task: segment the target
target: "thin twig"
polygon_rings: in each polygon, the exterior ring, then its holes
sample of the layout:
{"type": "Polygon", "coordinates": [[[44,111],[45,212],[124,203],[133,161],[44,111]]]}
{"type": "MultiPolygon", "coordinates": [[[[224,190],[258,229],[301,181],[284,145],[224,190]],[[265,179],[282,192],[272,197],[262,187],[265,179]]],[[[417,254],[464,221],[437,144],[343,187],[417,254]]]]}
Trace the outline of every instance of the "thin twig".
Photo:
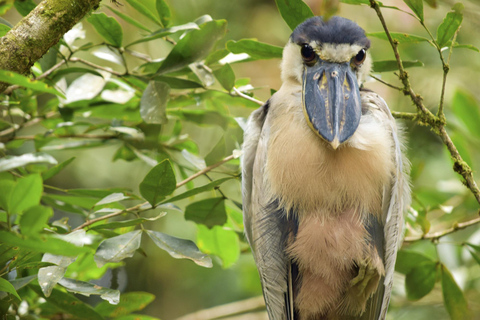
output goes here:
{"type": "Polygon", "coordinates": [[[238,90],[237,88],[233,87],[233,90],[235,93],[237,95],[248,100],[258,104],[261,106],[265,103],[261,101],[247,95],[238,90]]]}
{"type": "MultiPolygon", "coordinates": [[[[65,135],[51,135],[57,138],[68,138],[89,139],[97,139],[102,140],[115,139],[119,137],[118,135],[106,135],[108,134],[103,135],[85,134],[69,134],[65,135]]],[[[30,136],[17,136],[12,140],[33,140],[38,136],[32,135],[28,135],[30,136]]]]}
{"type": "MultiPolygon", "coordinates": [[[[145,203],[138,204],[132,207],[122,210],[100,217],[87,221],[81,225],[72,230],[72,232],[89,226],[94,223],[114,217],[129,212],[137,211],[143,206],[147,205],[149,202],[143,202],[145,203]]],[[[209,166],[196,173],[182,181],[176,184],[176,189],[182,186],[196,178],[210,171],[231,160],[237,157],[233,155],[228,156],[219,162],[209,166]]],[[[147,207],[144,211],[151,209],[151,207],[147,207]]]]}
{"type": "Polygon", "coordinates": [[[423,235],[419,237],[409,237],[405,238],[404,242],[413,242],[421,240],[428,240],[435,241],[447,235],[457,231],[457,230],[464,229],[466,228],[477,224],[480,223],[480,217],[478,217],[471,220],[465,222],[459,223],[454,224],[453,226],[447,229],[439,231],[434,233],[430,233],[423,235]]]}
{"type": "Polygon", "coordinates": [[[398,112],[397,112],[393,111],[391,112],[394,117],[398,119],[401,119],[414,121],[417,119],[418,115],[417,113],[398,112]]]}
{"type": "Polygon", "coordinates": [[[120,77],[125,75],[125,73],[121,73],[99,65],[95,64],[83,59],[77,57],[73,57],[69,59],[69,61],[74,62],[79,62],[94,68],[108,72],[112,74],[120,77]]]}
{"type": "Polygon", "coordinates": [[[403,92],[403,88],[401,88],[399,87],[386,82],[383,80],[373,75],[370,75],[372,78],[381,83],[389,87],[399,91],[403,92]]]}
{"type": "Polygon", "coordinates": [[[13,127],[0,131],[0,137],[10,134],[11,134],[20,129],[26,127],[36,124],[42,121],[43,120],[51,118],[59,114],[55,111],[52,111],[41,117],[35,118],[31,120],[26,122],[18,127],[17,128],[13,127]]]}
{"type": "Polygon", "coordinates": [[[262,296],[252,298],[235,302],[222,305],[211,308],[198,311],[181,317],[175,320],[206,320],[223,318],[255,310],[266,307],[262,296]]]}

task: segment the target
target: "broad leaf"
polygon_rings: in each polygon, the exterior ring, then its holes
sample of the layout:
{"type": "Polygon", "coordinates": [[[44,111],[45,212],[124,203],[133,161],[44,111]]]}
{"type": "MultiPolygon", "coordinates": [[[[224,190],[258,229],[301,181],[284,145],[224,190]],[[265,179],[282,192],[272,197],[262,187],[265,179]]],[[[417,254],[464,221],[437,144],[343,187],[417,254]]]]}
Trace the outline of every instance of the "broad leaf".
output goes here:
{"type": "Polygon", "coordinates": [[[173,258],[180,259],[189,259],[193,261],[198,265],[209,268],[212,267],[212,262],[209,256],[201,252],[198,248],[195,243],[189,240],[177,238],[160,232],[155,231],[147,230],[147,234],[154,242],[158,247],[164,250],[170,254],[173,258]]]}
{"type": "Polygon", "coordinates": [[[178,70],[206,57],[213,48],[216,42],[225,35],[227,22],[224,20],[214,20],[200,25],[200,30],[193,30],[189,32],[181,39],[177,43],[169,54],[165,59],[157,72],[157,73],[162,74],[178,70]]]}
{"type": "Polygon", "coordinates": [[[185,89],[202,88],[203,86],[202,84],[197,82],[180,78],[164,76],[155,76],[154,80],[168,84],[168,86],[172,89],[185,89]]]}
{"type": "Polygon", "coordinates": [[[27,15],[34,9],[35,9],[36,5],[33,1],[34,0],[23,0],[21,1],[16,1],[15,0],[14,5],[17,10],[22,16],[26,16],[27,15]]]}
{"type": "Polygon", "coordinates": [[[423,4],[423,0],[404,0],[404,1],[421,21],[423,22],[424,21],[423,4]]]}
{"type": "Polygon", "coordinates": [[[105,264],[111,262],[119,262],[125,259],[133,256],[136,250],[140,247],[142,230],[135,230],[137,231],[132,231],[125,234],[107,239],[101,242],[95,254],[94,258],[96,263],[98,267],[102,267],[105,264]]]}
{"type": "Polygon", "coordinates": [[[279,11],[284,20],[290,28],[293,31],[299,24],[303,22],[307,19],[313,17],[314,15],[312,11],[306,3],[301,0],[275,0],[279,11]]]}
{"type": "Polygon", "coordinates": [[[157,13],[164,27],[168,27],[170,23],[171,19],[171,12],[169,7],[165,0],[156,0],[156,7],[157,13]]]}
{"type": "MultiPolygon", "coordinates": [[[[91,307],[87,304],[78,299],[71,294],[63,292],[59,290],[53,289],[51,296],[46,298],[47,302],[48,302],[66,313],[70,314],[79,319],[100,320],[105,320],[102,316],[91,307]]],[[[43,294],[42,293],[40,287],[35,285],[31,285],[30,287],[39,295],[43,294]]]]}
{"type": "Polygon", "coordinates": [[[18,294],[14,287],[9,281],[5,279],[0,277],[0,292],[6,292],[13,295],[14,296],[19,300],[21,301],[22,300],[18,294]]]}
{"type": "Polygon", "coordinates": [[[153,14],[151,10],[144,5],[139,1],[135,0],[126,0],[132,7],[149,19],[155,23],[160,26],[163,26],[162,23],[157,16],[153,14]]]}
{"type": "Polygon", "coordinates": [[[34,236],[40,233],[44,228],[47,224],[50,217],[53,216],[53,212],[52,208],[39,205],[35,205],[26,210],[22,215],[20,219],[20,226],[22,234],[34,236]]]}
{"type": "Polygon", "coordinates": [[[168,199],[164,200],[162,203],[179,201],[180,200],[193,196],[200,193],[212,190],[224,182],[233,179],[233,177],[226,177],[228,178],[224,178],[213,181],[203,186],[192,189],[168,199]]]}
{"type": "Polygon", "coordinates": [[[113,193],[105,197],[95,204],[95,206],[98,206],[116,202],[119,202],[130,198],[126,196],[122,193],[113,193]]]}
{"type": "Polygon", "coordinates": [[[157,216],[150,218],[146,218],[144,217],[136,219],[119,221],[115,222],[93,225],[95,226],[90,227],[90,231],[91,230],[114,229],[121,228],[138,225],[138,224],[149,221],[154,221],[166,215],[166,212],[162,212],[157,215],[157,216]]]}
{"type": "MultiPolygon", "coordinates": [[[[393,40],[395,40],[399,42],[400,43],[412,43],[427,42],[430,40],[429,39],[419,36],[410,34],[402,33],[391,32],[390,34],[393,40]]],[[[385,32],[376,32],[374,33],[368,33],[369,38],[370,37],[374,37],[385,40],[389,40],[385,32]]]]}
{"type": "Polygon", "coordinates": [[[437,270],[439,266],[438,262],[430,261],[424,261],[416,266],[406,275],[405,284],[407,295],[408,300],[417,300],[423,297],[429,293],[434,287],[436,280],[437,270]]]}
{"type": "Polygon", "coordinates": [[[64,95],[55,89],[46,85],[44,82],[40,81],[32,80],[29,78],[14,72],[4,70],[0,70],[0,81],[26,88],[45,93],[48,93],[62,97],[64,97],[64,95]]]}
{"type": "Polygon", "coordinates": [[[225,269],[231,266],[238,260],[240,253],[239,239],[235,231],[219,226],[215,226],[210,229],[202,225],[198,225],[197,241],[200,248],[206,253],[218,256],[221,260],[225,269]]]}
{"type": "Polygon", "coordinates": [[[235,84],[235,74],[233,70],[229,64],[224,64],[221,68],[216,70],[213,72],[216,78],[222,86],[223,88],[229,92],[230,92],[235,84]]]}
{"type": "Polygon", "coordinates": [[[109,43],[116,47],[121,47],[123,39],[123,31],[120,25],[113,17],[109,17],[104,13],[93,13],[87,20],[92,24],[97,32],[109,43]]]}
{"type": "Polygon", "coordinates": [[[153,206],[154,206],[159,202],[166,196],[172,193],[176,188],[176,182],[175,175],[171,166],[170,162],[168,160],[164,160],[153,168],[149,172],[141,183],[139,187],[141,195],[153,206]]]}
{"type": "Polygon", "coordinates": [[[452,102],[452,109],[456,117],[463,123],[470,133],[480,139],[480,105],[476,97],[469,92],[461,89],[455,91],[452,102]]]}
{"type": "Polygon", "coordinates": [[[20,213],[29,208],[38,205],[40,202],[43,190],[43,183],[40,174],[32,174],[18,179],[15,185],[11,191],[8,206],[10,213],[20,213]]]}
{"type": "Polygon", "coordinates": [[[64,278],[57,282],[68,290],[68,291],[86,296],[95,295],[99,295],[102,299],[107,301],[111,304],[115,305],[119,303],[120,297],[120,291],[101,287],[97,285],[91,284],[87,282],[72,279],[64,278]]]}
{"type": "Polygon", "coordinates": [[[136,20],[125,14],[120,11],[116,10],[116,9],[109,6],[106,6],[106,7],[118,16],[124,20],[132,25],[137,27],[147,32],[151,32],[151,30],[149,29],[144,25],[136,20]]]}
{"type": "Polygon", "coordinates": [[[174,26],[170,28],[164,28],[156,31],[131,43],[127,45],[127,47],[140,43],[146,42],[165,37],[172,34],[182,31],[194,30],[198,30],[200,29],[198,25],[192,22],[182,25],[174,26]]]}
{"type": "Polygon", "coordinates": [[[2,24],[0,24],[0,37],[3,37],[11,28],[9,26],[2,24]]]}
{"type": "Polygon", "coordinates": [[[47,180],[59,173],[62,170],[74,160],[75,160],[75,157],[73,157],[61,163],[54,166],[48,170],[42,173],[42,176],[43,180],[47,180]]]}
{"type": "Polygon", "coordinates": [[[138,311],[143,309],[155,299],[155,296],[149,293],[143,292],[131,292],[120,295],[120,302],[116,305],[112,305],[108,302],[104,301],[100,303],[95,307],[95,311],[105,317],[118,317],[130,314],[131,312],[138,311]]]}
{"type": "Polygon", "coordinates": [[[441,267],[441,276],[442,290],[445,308],[446,308],[452,320],[465,320],[472,319],[472,316],[468,307],[467,301],[462,291],[458,286],[449,270],[442,264],[441,267]]]}
{"type": "Polygon", "coordinates": [[[226,155],[226,146],[225,139],[226,138],[222,137],[221,138],[208,154],[205,157],[205,162],[207,166],[209,166],[214,164],[222,160],[226,155]]]}
{"type": "Polygon", "coordinates": [[[169,99],[170,87],[166,83],[158,81],[150,81],[147,87],[143,92],[140,104],[140,113],[142,118],[146,123],[153,124],[163,124],[167,123],[166,110],[167,104],[169,99]]]}
{"type": "MultiPolygon", "coordinates": [[[[396,60],[385,60],[381,61],[375,61],[373,64],[373,71],[376,72],[387,72],[394,71],[398,70],[398,65],[396,60]]],[[[423,62],[417,60],[415,61],[402,61],[402,63],[404,68],[417,67],[422,67],[424,66],[423,62]]]]}
{"type": "Polygon", "coordinates": [[[37,153],[28,153],[18,156],[7,156],[1,159],[0,160],[0,172],[4,171],[8,171],[17,168],[25,166],[30,164],[45,163],[56,165],[58,163],[55,158],[46,153],[39,152],[37,153]]]}
{"type": "Polygon", "coordinates": [[[231,40],[227,42],[226,47],[231,53],[237,54],[244,53],[248,54],[251,58],[256,60],[261,59],[265,59],[282,58],[283,48],[275,46],[249,39],[241,39],[243,40],[235,41],[231,40]]]}
{"type": "MultiPolygon", "coordinates": [[[[14,288],[17,291],[22,288],[29,284],[31,282],[36,279],[37,275],[32,275],[26,277],[14,279],[15,280],[8,281],[14,288]]],[[[4,289],[0,289],[0,300],[3,300],[6,296],[7,298],[7,293],[4,289]]],[[[6,279],[0,278],[4,281],[6,279]]]]}
{"type": "Polygon", "coordinates": [[[198,224],[203,224],[210,228],[216,225],[222,225],[226,223],[227,217],[225,207],[225,200],[222,196],[218,198],[213,198],[207,199],[192,203],[187,206],[185,210],[185,219],[193,221],[198,224]]]}
{"type": "Polygon", "coordinates": [[[437,37],[436,41],[439,47],[441,48],[445,46],[449,40],[451,40],[455,33],[459,28],[461,24],[463,19],[463,15],[462,11],[464,10],[464,5],[461,3],[457,3],[451,8],[455,11],[448,12],[446,16],[443,21],[439,26],[437,30],[437,37]]]}

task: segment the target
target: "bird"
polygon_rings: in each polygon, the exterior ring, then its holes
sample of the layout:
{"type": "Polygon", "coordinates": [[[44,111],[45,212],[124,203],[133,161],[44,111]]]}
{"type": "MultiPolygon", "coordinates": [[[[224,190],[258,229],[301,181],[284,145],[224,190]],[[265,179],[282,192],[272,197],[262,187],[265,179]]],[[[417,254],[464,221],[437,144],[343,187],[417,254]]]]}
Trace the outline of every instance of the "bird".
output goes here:
{"type": "Polygon", "coordinates": [[[409,163],[405,156],[404,132],[393,117],[385,101],[378,94],[363,87],[371,71],[370,42],[363,29],[351,20],[337,16],[326,19],[316,16],[306,20],[295,28],[283,50],[281,69],[282,86],[264,104],[250,115],[244,133],[242,163],[242,194],[245,234],[252,251],[261,282],[267,313],[270,320],[294,320],[385,319],[391,295],[396,254],[403,237],[403,216],[410,202],[409,163]]]}

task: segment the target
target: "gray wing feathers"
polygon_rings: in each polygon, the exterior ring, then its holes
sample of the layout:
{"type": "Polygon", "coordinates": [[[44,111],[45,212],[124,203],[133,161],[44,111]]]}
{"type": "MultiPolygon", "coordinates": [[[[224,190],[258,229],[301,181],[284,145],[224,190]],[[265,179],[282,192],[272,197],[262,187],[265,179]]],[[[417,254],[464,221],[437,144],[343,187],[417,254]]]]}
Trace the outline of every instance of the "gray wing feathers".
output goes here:
{"type": "Polygon", "coordinates": [[[285,224],[282,220],[284,216],[273,199],[266,199],[264,191],[265,187],[264,171],[269,133],[268,121],[266,117],[268,106],[268,101],[264,106],[253,112],[249,119],[245,132],[242,160],[242,182],[244,221],[246,235],[252,249],[262,284],[265,301],[270,319],[281,320],[287,319],[286,310],[286,296],[288,285],[288,261],[285,255],[283,246],[285,238],[285,224]]]}
{"type": "Polygon", "coordinates": [[[409,162],[404,156],[401,131],[397,127],[394,119],[384,100],[379,96],[372,92],[364,93],[364,98],[369,107],[381,110],[384,118],[383,122],[391,134],[393,143],[393,152],[395,160],[395,175],[392,180],[391,185],[385,188],[384,201],[384,224],[385,246],[385,267],[384,292],[382,307],[379,320],[385,319],[387,311],[393,283],[393,277],[397,251],[401,243],[403,231],[403,215],[410,203],[409,167],[409,162]]]}

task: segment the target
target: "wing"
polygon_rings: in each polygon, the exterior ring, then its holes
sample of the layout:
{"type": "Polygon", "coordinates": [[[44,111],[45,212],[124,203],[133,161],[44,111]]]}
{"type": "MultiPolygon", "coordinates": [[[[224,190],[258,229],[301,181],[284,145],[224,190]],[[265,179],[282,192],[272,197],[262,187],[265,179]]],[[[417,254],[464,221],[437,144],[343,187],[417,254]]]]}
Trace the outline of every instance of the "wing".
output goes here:
{"type": "Polygon", "coordinates": [[[265,105],[252,113],[245,129],[242,162],[242,185],[244,220],[245,232],[253,253],[261,281],[265,302],[270,319],[281,320],[288,320],[293,319],[292,271],[290,263],[284,253],[285,243],[292,225],[286,220],[287,215],[282,210],[274,199],[267,199],[264,193],[264,171],[269,134],[268,113],[269,101],[265,105]]]}
{"type": "Polygon", "coordinates": [[[372,236],[372,241],[383,259],[385,268],[385,276],[383,280],[383,285],[371,300],[371,304],[366,313],[368,317],[364,319],[377,319],[381,320],[385,319],[392,289],[394,268],[395,264],[397,251],[402,240],[403,231],[403,215],[410,203],[409,168],[409,163],[404,155],[401,131],[397,127],[394,119],[386,103],[380,96],[373,92],[362,92],[362,104],[380,119],[391,136],[392,142],[392,155],[394,159],[395,167],[395,171],[392,175],[390,185],[385,187],[383,198],[383,221],[370,221],[369,231],[372,236]]]}

